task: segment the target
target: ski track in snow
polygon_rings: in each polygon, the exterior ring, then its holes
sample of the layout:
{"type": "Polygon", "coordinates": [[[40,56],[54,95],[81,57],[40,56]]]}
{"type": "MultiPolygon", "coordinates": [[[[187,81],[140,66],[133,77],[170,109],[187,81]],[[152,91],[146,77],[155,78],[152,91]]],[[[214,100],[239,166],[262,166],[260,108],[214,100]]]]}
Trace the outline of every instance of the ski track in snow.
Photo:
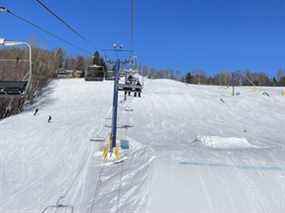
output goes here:
{"type": "Polygon", "coordinates": [[[74,206],[76,213],[111,212],[186,213],[237,213],[241,212],[260,213],[266,212],[283,213],[285,209],[285,133],[282,125],[285,121],[285,97],[280,96],[282,88],[259,88],[255,89],[248,87],[236,88],[240,95],[232,97],[230,88],[210,86],[189,85],[169,80],[145,80],[142,98],[129,97],[127,102],[121,102],[119,109],[119,125],[131,125],[126,129],[119,129],[118,138],[129,137],[133,142],[133,147],[126,160],[120,164],[106,164],[101,160],[97,144],[88,140],[98,134],[105,136],[110,129],[103,127],[110,124],[110,110],[112,98],[113,82],[85,82],[81,80],[56,80],[51,83],[43,95],[33,106],[39,108],[39,115],[34,117],[29,109],[19,115],[13,116],[0,122],[1,139],[0,144],[0,212],[8,213],[17,212],[38,213],[47,206],[55,204],[62,195],[60,203],[74,206]],[[53,117],[51,124],[47,123],[48,114],[53,117]],[[266,90],[271,96],[261,95],[266,90]],[[153,156],[158,156],[153,164],[153,156]]]}

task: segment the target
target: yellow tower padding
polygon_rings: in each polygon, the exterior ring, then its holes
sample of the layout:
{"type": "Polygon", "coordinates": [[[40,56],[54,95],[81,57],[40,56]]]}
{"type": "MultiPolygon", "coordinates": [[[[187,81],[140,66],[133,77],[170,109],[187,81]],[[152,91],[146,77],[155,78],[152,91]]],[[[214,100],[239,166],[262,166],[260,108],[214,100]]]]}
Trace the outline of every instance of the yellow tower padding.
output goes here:
{"type": "Polygon", "coordinates": [[[114,152],[116,160],[119,160],[121,158],[121,154],[120,147],[118,147],[118,146],[114,148],[114,152]]]}
{"type": "Polygon", "coordinates": [[[108,158],[109,149],[108,146],[105,146],[103,149],[102,155],[104,160],[107,160],[108,158]]]}
{"type": "Polygon", "coordinates": [[[284,96],[285,96],[285,88],[283,91],[282,89],[281,95],[284,96]]]}
{"type": "Polygon", "coordinates": [[[105,144],[105,145],[102,151],[102,155],[104,160],[107,160],[109,155],[108,155],[110,150],[111,144],[111,134],[110,134],[106,137],[105,144]]]}
{"type": "Polygon", "coordinates": [[[109,134],[106,139],[104,148],[103,148],[102,152],[102,156],[104,160],[108,160],[109,156],[109,154],[111,151],[114,155],[117,161],[118,160],[121,158],[121,151],[119,146],[116,146],[112,151],[111,148],[112,139],[111,134],[109,134]]]}

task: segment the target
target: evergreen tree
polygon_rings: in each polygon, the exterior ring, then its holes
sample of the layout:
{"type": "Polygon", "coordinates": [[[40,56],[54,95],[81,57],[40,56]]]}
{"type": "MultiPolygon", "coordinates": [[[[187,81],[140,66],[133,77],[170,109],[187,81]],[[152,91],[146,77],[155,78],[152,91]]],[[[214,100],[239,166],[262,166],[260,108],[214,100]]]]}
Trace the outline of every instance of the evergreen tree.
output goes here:
{"type": "Polygon", "coordinates": [[[93,64],[95,64],[99,66],[102,66],[104,64],[101,64],[102,62],[100,55],[98,51],[96,51],[93,56],[93,64]]]}
{"type": "Polygon", "coordinates": [[[273,77],[272,82],[273,82],[273,86],[278,86],[278,82],[275,77],[273,77]]]}

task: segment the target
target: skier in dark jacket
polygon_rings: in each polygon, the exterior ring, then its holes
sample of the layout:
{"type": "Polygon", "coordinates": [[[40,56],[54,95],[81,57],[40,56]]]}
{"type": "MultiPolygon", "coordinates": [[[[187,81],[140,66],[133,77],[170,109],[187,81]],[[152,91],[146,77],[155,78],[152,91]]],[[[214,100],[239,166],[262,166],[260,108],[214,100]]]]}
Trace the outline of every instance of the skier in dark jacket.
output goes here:
{"type": "Polygon", "coordinates": [[[135,98],[137,93],[138,93],[138,97],[141,97],[141,93],[142,89],[141,88],[142,86],[140,82],[138,80],[136,84],[137,88],[135,89],[136,93],[135,91],[135,98]]]}
{"type": "Polygon", "coordinates": [[[36,116],[38,113],[39,109],[37,108],[36,108],[33,115],[36,116]]]}
{"type": "Polygon", "coordinates": [[[48,119],[48,123],[50,123],[52,119],[53,118],[49,115],[48,119]]]}
{"type": "Polygon", "coordinates": [[[130,83],[131,84],[132,83],[134,78],[133,77],[132,75],[129,75],[127,79],[130,83]]]}

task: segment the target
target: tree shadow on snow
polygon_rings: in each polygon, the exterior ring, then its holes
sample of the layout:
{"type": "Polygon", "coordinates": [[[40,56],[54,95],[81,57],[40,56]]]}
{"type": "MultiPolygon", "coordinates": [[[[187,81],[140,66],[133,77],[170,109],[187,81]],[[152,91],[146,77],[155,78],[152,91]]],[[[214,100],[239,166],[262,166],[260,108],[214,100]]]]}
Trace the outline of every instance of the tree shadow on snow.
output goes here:
{"type": "Polygon", "coordinates": [[[47,86],[40,90],[35,98],[29,104],[24,107],[25,111],[31,111],[35,109],[35,108],[39,108],[43,109],[45,107],[54,103],[55,103],[56,99],[57,98],[52,97],[52,95],[55,91],[55,87],[56,87],[55,81],[50,81],[47,86]]]}

